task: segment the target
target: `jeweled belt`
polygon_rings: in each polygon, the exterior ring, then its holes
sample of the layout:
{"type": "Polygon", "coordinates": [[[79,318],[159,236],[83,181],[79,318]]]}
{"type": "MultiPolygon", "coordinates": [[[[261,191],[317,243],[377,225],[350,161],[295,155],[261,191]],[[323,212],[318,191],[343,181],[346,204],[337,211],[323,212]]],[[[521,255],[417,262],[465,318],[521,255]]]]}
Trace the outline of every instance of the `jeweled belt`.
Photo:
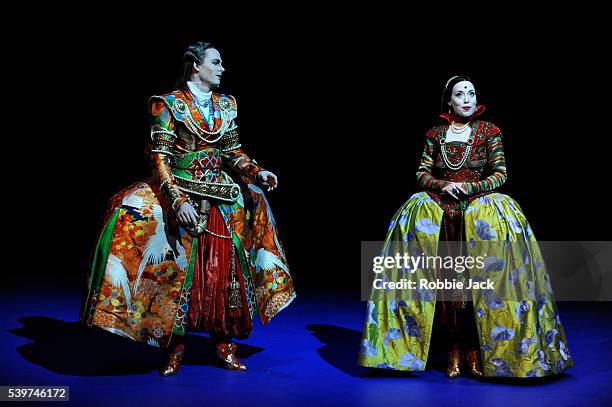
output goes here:
{"type": "Polygon", "coordinates": [[[173,177],[178,188],[185,192],[204,198],[211,198],[220,200],[225,202],[234,203],[238,198],[240,194],[240,188],[238,184],[232,183],[212,183],[187,179],[174,174],[173,177]]]}

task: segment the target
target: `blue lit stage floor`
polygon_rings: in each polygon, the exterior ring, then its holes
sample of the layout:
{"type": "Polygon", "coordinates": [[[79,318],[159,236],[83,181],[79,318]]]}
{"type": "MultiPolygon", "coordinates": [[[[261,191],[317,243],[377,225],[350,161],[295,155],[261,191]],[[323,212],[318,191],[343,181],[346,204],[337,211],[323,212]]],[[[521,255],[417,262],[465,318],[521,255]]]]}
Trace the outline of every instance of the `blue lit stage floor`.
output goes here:
{"type": "Polygon", "coordinates": [[[612,303],[564,303],[558,304],[576,366],[555,379],[525,382],[501,381],[480,382],[467,378],[448,380],[444,376],[441,365],[421,373],[405,374],[361,368],[355,363],[365,309],[358,293],[337,295],[301,292],[293,304],[266,327],[257,324],[251,339],[242,342],[243,359],[250,369],[243,373],[214,368],[209,358],[208,341],[204,336],[192,335],[188,337],[185,363],[178,376],[167,378],[158,377],[157,368],[163,359],[159,349],[138,344],[99,330],[85,330],[76,324],[80,300],[80,290],[53,289],[24,295],[24,291],[1,294],[0,385],[70,385],[71,402],[59,405],[118,406],[128,405],[149,406],[248,406],[307,405],[319,407],[330,405],[369,406],[424,406],[429,405],[528,406],[612,405],[612,303]]]}

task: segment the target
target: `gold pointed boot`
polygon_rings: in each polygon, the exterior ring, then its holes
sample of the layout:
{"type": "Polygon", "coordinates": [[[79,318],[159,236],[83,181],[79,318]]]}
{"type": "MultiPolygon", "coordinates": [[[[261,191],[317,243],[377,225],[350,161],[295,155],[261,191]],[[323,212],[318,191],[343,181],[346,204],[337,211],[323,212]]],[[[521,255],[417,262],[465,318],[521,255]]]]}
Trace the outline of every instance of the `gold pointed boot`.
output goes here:
{"type": "Polygon", "coordinates": [[[218,343],[216,346],[216,352],[218,357],[217,362],[219,366],[229,370],[235,370],[246,371],[247,369],[246,365],[239,360],[236,356],[235,353],[237,349],[237,344],[230,342],[228,343],[218,343]]]}
{"type": "Polygon", "coordinates": [[[446,376],[449,378],[455,378],[459,377],[461,373],[462,359],[462,353],[458,349],[453,351],[449,352],[449,362],[446,371],[446,376]]]}
{"type": "Polygon", "coordinates": [[[167,362],[162,367],[159,372],[161,376],[165,377],[175,375],[178,373],[181,361],[182,361],[184,353],[184,345],[177,345],[176,347],[168,356],[167,362]]]}
{"type": "Polygon", "coordinates": [[[472,376],[477,377],[483,377],[483,373],[479,351],[467,351],[467,361],[469,372],[472,376]]]}

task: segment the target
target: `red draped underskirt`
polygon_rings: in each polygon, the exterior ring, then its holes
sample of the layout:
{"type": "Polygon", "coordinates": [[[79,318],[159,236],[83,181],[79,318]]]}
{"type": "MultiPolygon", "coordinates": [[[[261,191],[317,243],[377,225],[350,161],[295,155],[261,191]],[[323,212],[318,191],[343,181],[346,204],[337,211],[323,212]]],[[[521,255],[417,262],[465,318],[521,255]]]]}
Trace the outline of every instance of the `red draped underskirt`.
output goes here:
{"type": "MultiPolygon", "coordinates": [[[[194,331],[209,333],[214,336],[224,338],[243,338],[248,337],[252,329],[252,322],[249,311],[244,281],[237,252],[234,257],[237,278],[240,283],[240,289],[242,301],[242,308],[230,309],[229,304],[229,291],[228,286],[231,279],[232,247],[233,243],[232,239],[218,237],[204,231],[202,235],[198,236],[198,241],[191,295],[191,304],[188,312],[189,328],[194,331]]],[[[219,235],[225,236],[229,234],[220,211],[216,206],[211,206],[207,229],[219,235]]]]}

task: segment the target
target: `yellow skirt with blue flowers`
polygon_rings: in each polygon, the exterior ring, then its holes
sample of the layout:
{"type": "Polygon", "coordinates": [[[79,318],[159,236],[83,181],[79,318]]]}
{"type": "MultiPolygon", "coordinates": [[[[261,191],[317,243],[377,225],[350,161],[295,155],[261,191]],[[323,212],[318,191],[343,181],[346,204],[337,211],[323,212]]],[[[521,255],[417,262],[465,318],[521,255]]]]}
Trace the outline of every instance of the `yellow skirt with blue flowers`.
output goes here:
{"type": "MultiPolygon", "coordinates": [[[[549,278],[535,237],[519,205],[509,196],[497,192],[472,200],[463,213],[467,256],[483,256],[484,267],[476,272],[470,272],[470,279],[490,279],[496,289],[470,290],[485,377],[540,377],[559,373],[573,366],[564,330],[554,300],[549,278]]],[[[425,371],[429,351],[436,304],[436,289],[417,288],[399,297],[387,293],[383,290],[373,290],[368,303],[358,361],[362,366],[407,371],[425,371]]],[[[437,256],[443,211],[425,191],[412,195],[393,217],[385,242],[383,253],[387,256],[397,253],[411,253],[415,247],[425,256],[437,256]]],[[[419,268],[409,273],[403,268],[396,267],[386,271],[386,278],[392,281],[408,280],[435,279],[435,270],[419,268]]]]}

